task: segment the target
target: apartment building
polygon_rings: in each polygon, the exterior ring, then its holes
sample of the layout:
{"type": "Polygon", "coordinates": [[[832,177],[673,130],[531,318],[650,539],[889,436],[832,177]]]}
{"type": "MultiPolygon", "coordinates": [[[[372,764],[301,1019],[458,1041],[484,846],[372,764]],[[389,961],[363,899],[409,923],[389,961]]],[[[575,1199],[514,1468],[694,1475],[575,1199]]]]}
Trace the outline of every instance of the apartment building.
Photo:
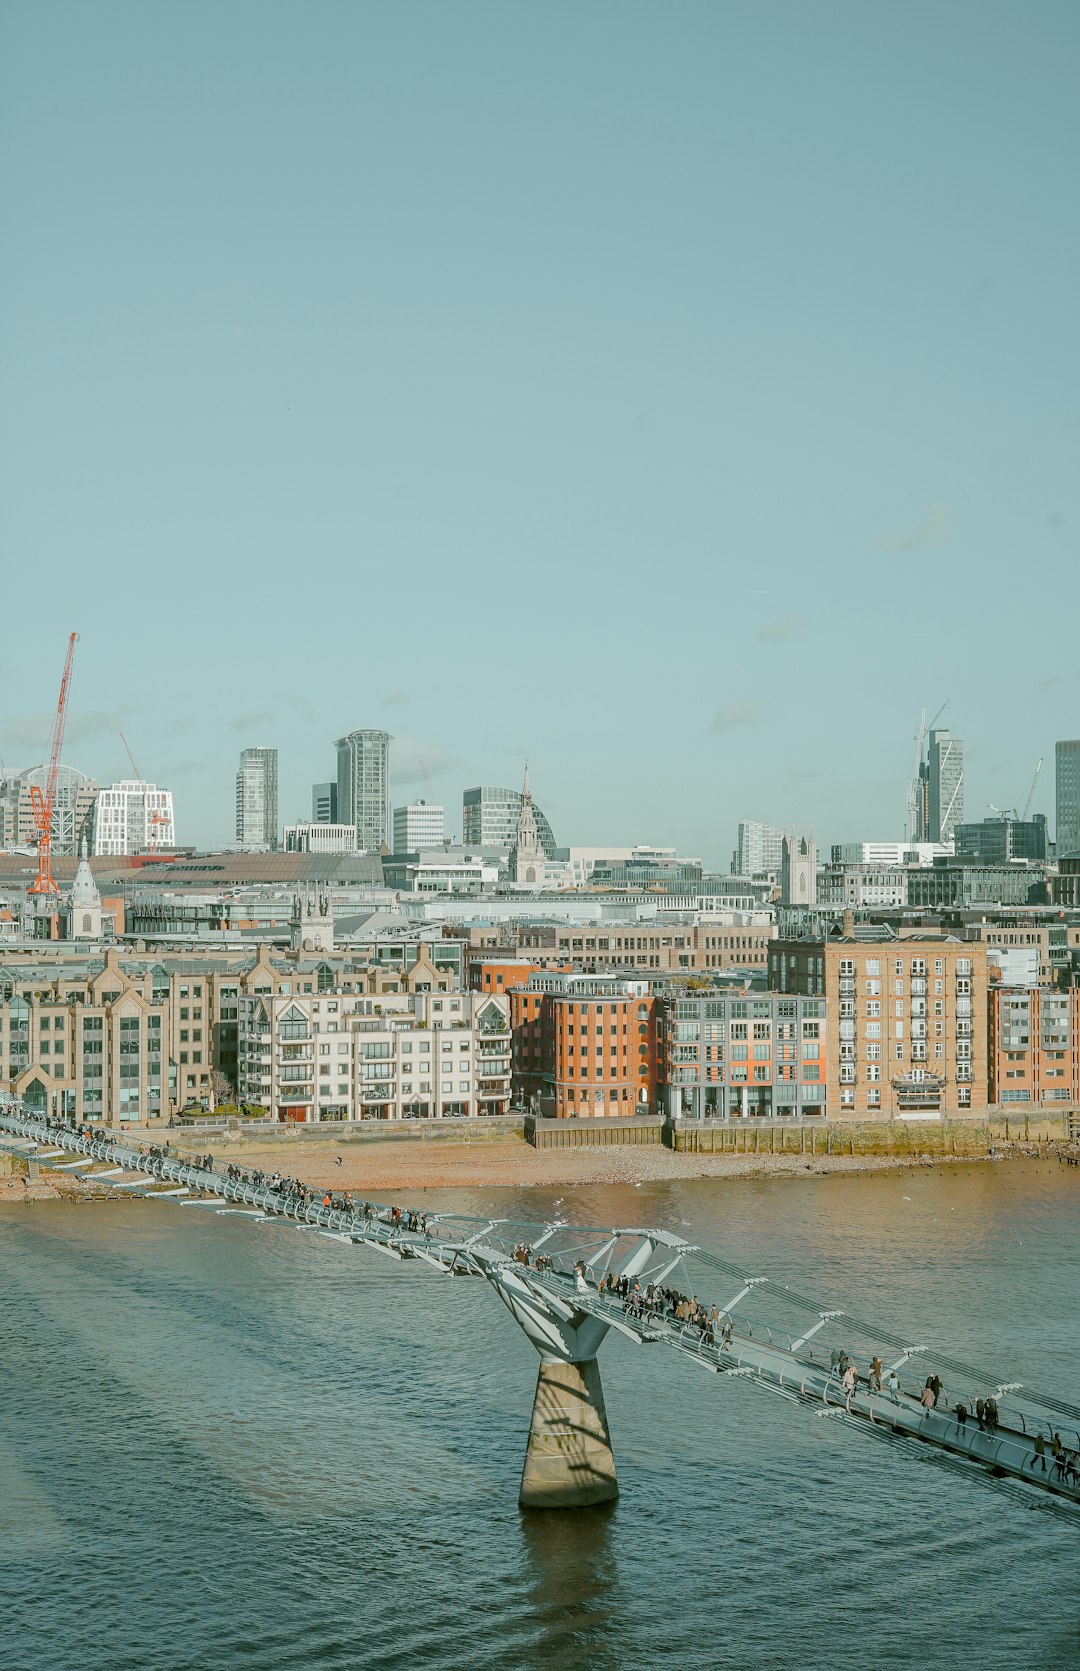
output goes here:
{"type": "Polygon", "coordinates": [[[239,1081],[242,1099],[268,1108],[278,1120],[310,1123],[328,1120],[401,1119],[502,1114],[509,1110],[511,1086],[511,1042],[508,999],[497,995],[467,993],[387,995],[380,1000],[328,990],[320,994],[251,994],[240,1004],[239,1081]]]}
{"type": "Polygon", "coordinates": [[[510,991],[510,1014],[514,1046],[515,1084],[519,1100],[557,1117],[607,1117],[654,1110],[656,1102],[655,1000],[647,982],[547,972],[531,976],[527,985],[510,991]]]}
{"type": "Polygon", "coordinates": [[[656,1022],[657,1076],[661,1103],[672,1118],[786,1117],[821,1117],[827,1115],[828,1057],[827,1000],[823,997],[754,992],[735,994],[718,989],[710,992],[683,990],[658,996],[656,1022]]]}
{"type": "Polygon", "coordinates": [[[925,935],[878,939],[865,938],[850,930],[830,940],[779,940],[769,952],[769,986],[774,991],[826,998],[828,1019],[829,1111],[832,1117],[930,1119],[984,1111],[987,1105],[987,949],[983,944],[925,935]]]}
{"type": "MultiPolygon", "coordinates": [[[[239,1080],[238,1029],[241,997],[312,996],[329,991],[382,1003],[406,1000],[413,994],[438,994],[459,983],[429,959],[429,947],[412,945],[408,960],[372,961],[364,954],[280,955],[266,947],[221,949],[198,956],[98,948],[58,945],[48,948],[5,948],[0,965],[0,1087],[36,1106],[105,1123],[164,1118],[195,1102],[209,1107],[234,1097],[239,1080]]],[[[451,956],[461,948],[446,943],[451,956]]]]}
{"type": "Polygon", "coordinates": [[[1080,1103],[1080,987],[1058,992],[1039,987],[991,986],[989,994],[989,1100],[1007,1111],[1012,1104],[1030,1107],[1080,1103]]]}

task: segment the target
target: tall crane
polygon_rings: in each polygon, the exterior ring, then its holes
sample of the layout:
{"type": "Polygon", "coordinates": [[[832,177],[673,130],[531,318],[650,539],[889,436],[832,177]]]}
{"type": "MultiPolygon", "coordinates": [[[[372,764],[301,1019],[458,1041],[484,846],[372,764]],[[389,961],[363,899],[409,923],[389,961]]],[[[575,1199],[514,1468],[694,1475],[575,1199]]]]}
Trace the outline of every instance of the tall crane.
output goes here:
{"type": "Polygon", "coordinates": [[[156,854],[158,849],[157,837],[160,826],[168,824],[168,818],[166,814],[150,807],[148,787],[123,732],[118,732],[132,766],[136,779],[143,791],[144,822],[147,842],[146,850],[148,854],[156,854]]]}
{"type": "Polygon", "coordinates": [[[46,768],[45,789],[35,784],[30,786],[30,800],[38,850],[38,864],[36,876],[28,891],[33,896],[56,896],[60,891],[51,871],[52,824],[70,688],[74,650],[78,634],[72,631],[69,638],[65,663],[47,756],[42,763],[46,768]]]}
{"type": "Polygon", "coordinates": [[[1021,822],[1027,821],[1028,816],[1034,796],[1040,773],[1044,762],[1041,756],[1037,764],[1029,792],[1021,816],[1021,822]]]}

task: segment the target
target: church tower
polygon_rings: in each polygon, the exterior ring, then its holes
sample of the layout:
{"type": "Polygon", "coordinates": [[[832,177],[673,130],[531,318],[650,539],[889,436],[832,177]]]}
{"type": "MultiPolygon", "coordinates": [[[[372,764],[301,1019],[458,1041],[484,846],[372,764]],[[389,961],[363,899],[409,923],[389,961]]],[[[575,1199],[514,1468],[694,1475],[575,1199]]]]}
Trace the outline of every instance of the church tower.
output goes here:
{"type": "Polygon", "coordinates": [[[510,856],[510,877],[513,882],[529,886],[543,886],[546,875],[546,856],[539,836],[528,778],[528,764],[526,760],[522,795],[514,846],[510,856]]]}
{"type": "Polygon", "coordinates": [[[81,855],[68,904],[68,939],[99,941],[102,937],[102,909],[101,898],[89,864],[85,835],[81,847],[81,855]]]}
{"type": "Polygon", "coordinates": [[[334,922],[329,894],[309,887],[294,897],[294,907],[290,925],[292,949],[321,952],[329,952],[334,950],[334,922]]]}

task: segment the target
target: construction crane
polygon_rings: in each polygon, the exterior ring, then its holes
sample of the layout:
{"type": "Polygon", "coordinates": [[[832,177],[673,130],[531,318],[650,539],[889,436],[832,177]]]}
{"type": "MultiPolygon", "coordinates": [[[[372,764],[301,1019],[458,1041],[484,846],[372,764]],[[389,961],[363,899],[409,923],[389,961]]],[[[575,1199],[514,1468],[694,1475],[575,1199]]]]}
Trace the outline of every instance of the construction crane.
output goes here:
{"type": "Polygon", "coordinates": [[[913,843],[918,841],[920,833],[919,805],[920,799],[920,770],[922,763],[922,751],[928,732],[932,730],[948,705],[950,699],[945,699],[928,725],[926,718],[926,707],[922,707],[915,739],[915,755],[913,772],[908,784],[907,793],[907,803],[909,839],[913,843]]]}
{"type": "Polygon", "coordinates": [[[429,804],[434,804],[434,796],[430,776],[423,758],[418,756],[418,762],[421,768],[428,792],[429,800],[429,804]]]}
{"type": "Polygon", "coordinates": [[[1044,762],[1041,756],[1038,761],[1027,798],[1021,816],[1021,822],[1026,822],[1029,814],[1041,770],[1044,762]]]}
{"type": "Polygon", "coordinates": [[[69,639],[65,663],[47,756],[42,764],[46,771],[45,789],[35,784],[30,786],[30,801],[38,852],[37,874],[28,891],[32,896],[47,897],[58,896],[60,889],[51,872],[52,825],[71,678],[74,650],[78,634],[71,632],[69,639]]]}
{"type": "Polygon", "coordinates": [[[148,854],[156,854],[158,850],[157,836],[159,827],[168,823],[168,818],[165,813],[150,807],[148,787],[123,732],[118,732],[132,766],[136,779],[143,791],[144,820],[147,842],[146,850],[148,854]]]}

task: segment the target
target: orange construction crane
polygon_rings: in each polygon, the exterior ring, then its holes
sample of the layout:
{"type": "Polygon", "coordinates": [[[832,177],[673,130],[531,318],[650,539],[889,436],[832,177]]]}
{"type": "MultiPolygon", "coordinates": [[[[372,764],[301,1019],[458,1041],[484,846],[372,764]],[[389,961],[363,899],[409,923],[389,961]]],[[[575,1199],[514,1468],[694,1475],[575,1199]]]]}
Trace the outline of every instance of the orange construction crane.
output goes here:
{"type": "Polygon", "coordinates": [[[51,872],[52,823],[65,725],[74,651],[78,634],[71,632],[48,753],[45,791],[36,785],[30,787],[31,808],[38,848],[38,866],[36,876],[28,891],[31,895],[56,896],[61,891],[51,872]]]}
{"type": "Polygon", "coordinates": [[[127,753],[137,780],[144,792],[144,815],[147,832],[147,853],[153,855],[158,852],[158,828],[168,823],[168,816],[163,812],[150,808],[147,785],[124,734],[120,731],[119,735],[127,753]]]}

